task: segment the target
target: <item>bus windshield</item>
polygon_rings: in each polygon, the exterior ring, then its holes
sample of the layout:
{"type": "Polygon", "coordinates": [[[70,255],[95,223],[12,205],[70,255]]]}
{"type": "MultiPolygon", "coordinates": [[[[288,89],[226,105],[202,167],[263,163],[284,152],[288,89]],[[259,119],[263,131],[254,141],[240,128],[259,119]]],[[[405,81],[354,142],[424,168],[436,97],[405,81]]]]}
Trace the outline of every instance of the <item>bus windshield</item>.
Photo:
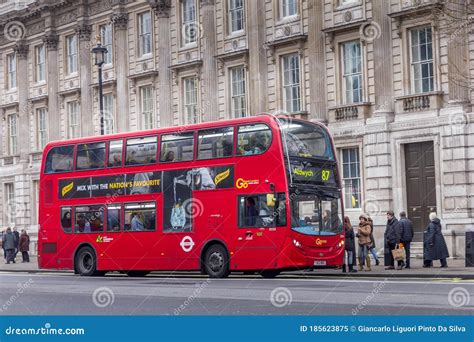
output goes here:
{"type": "Polygon", "coordinates": [[[326,159],[331,161],[335,160],[330,141],[329,134],[321,127],[312,123],[297,122],[288,118],[279,118],[279,122],[286,153],[291,157],[311,158],[326,159]]]}
{"type": "Polygon", "coordinates": [[[341,233],[343,230],[343,225],[341,217],[341,199],[339,198],[324,196],[320,196],[312,194],[302,194],[298,195],[294,194],[290,196],[291,216],[291,223],[292,229],[300,233],[308,235],[335,235],[341,233]]]}

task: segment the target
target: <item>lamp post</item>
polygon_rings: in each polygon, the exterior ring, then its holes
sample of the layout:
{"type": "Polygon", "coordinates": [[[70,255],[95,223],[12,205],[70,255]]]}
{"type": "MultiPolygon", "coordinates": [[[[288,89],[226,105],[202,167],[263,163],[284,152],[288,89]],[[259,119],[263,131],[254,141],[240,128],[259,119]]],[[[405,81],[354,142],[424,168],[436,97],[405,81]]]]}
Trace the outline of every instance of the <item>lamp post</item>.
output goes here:
{"type": "Polygon", "coordinates": [[[95,63],[98,67],[98,73],[99,95],[99,100],[100,122],[100,134],[104,136],[104,126],[103,103],[103,98],[102,75],[102,67],[104,63],[105,59],[105,54],[109,51],[105,47],[101,45],[100,41],[98,40],[97,46],[92,49],[92,53],[94,54],[95,58],[95,63]]]}

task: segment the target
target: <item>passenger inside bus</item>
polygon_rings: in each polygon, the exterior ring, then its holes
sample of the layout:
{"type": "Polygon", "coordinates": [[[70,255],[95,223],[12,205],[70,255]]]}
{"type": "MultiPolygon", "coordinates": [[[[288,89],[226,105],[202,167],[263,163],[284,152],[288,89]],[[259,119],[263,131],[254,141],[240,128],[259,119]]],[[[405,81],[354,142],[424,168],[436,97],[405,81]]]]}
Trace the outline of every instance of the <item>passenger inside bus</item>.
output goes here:
{"type": "Polygon", "coordinates": [[[61,222],[62,227],[65,232],[71,232],[72,230],[72,221],[70,209],[68,208],[66,212],[64,213],[62,217],[61,222]]]}
{"type": "Polygon", "coordinates": [[[163,161],[166,162],[171,162],[175,160],[175,155],[174,151],[168,151],[165,155],[165,157],[163,161]]]}
{"type": "Polygon", "coordinates": [[[143,231],[144,229],[144,225],[143,216],[141,213],[135,212],[133,214],[132,212],[131,229],[133,231],[143,231]]]}
{"type": "Polygon", "coordinates": [[[76,221],[76,232],[82,232],[86,233],[91,232],[91,227],[89,222],[83,214],[79,214],[76,221]]]}

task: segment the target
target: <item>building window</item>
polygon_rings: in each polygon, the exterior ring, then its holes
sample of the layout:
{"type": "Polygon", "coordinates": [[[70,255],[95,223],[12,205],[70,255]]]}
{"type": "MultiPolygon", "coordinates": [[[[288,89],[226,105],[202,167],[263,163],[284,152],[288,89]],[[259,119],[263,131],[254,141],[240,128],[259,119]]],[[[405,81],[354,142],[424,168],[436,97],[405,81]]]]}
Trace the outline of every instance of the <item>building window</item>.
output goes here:
{"type": "Polygon", "coordinates": [[[106,48],[107,49],[107,53],[105,54],[104,63],[107,64],[112,64],[113,50],[113,39],[112,26],[111,24],[108,24],[100,26],[100,30],[101,42],[102,46],[106,48]]]}
{"type": "Polygon", "coordinates": [[[151,36],[151,12],[146,12],[138,15],[138,31],[139,37],[138,41],[139,49],[139,56],[141,57],[146,55],[151,54],[152,49],[151,36]]]}
{"type": "Polygon", "coordinates": [[[228,9],[229,34],[232,33],[242,31],[244,28],[244,0],[229,0],[228,9]]]}
{"type": "Polygon", "coordinates": [[[280,9],[281,17],[284,18],[292,16],[297,14],[297,0],[280,0],[280,9]]]}
{"type": "Polygon", "coordinates": [[[80,129],[79,110],[79,106],[77,102],[78,101],[72,101],[67,103],[68,128],[68,138],[71,138],[69,139],[80,137],[80,129]]]}
{"type": "Polygon", "coordinates": [[[16,71],[17,67],[16,58],[16,54],[12,53],[14,54],[11,54],[7,55],[7,88],[9,89],[13,89],[17,87],[17,76],[16,71]]]}
{"type": "Polygon", "coordinates": [[[75,35],[71,36],[66,37],[66,43],[67,63],[67,74],[69,75],[77,72],[77,39],[75,35]]]}
{"type": "Polygon", "coordinates": [[[342,44],[343,66],[343,85],[344,103],[346,104],[362,102],[362,68],[361,47],[360,42],[350,42],[342,44]]]}
{"type": "Polygon", "coordinates": [[[42,150],[46,144],[48,140],[47,127],[47,112],[46,108],[40,108],[36,110],[37,137],[37,148],[38,150],[42,150]]]}
{"type": "Polygon", "coordinates": [[[432,46],[432,32],[431,27],[424,27],[410,30],[411,48],[411,68],[412,88],[414,93],[419,93],[434,91],[433,55],[432,46]]]}
{"type": "Polygon", "coordinates": [[[144,86],[140,88],[140,104],[142,116],[142,129],[150,129],[154,128],[154,124],[155,120],[154,115],[154,109],[153,90],[152,86],[144,86]]]}
{"type": "Polygon", "coordinates": [[[199,123],[200,121],[198,114],[198,110],[197,106],[198,102],[197,95],[198,97],[197,86],[198,81],[196,77],[189,77],[183,79],[184,104],[185,116],[186,124],[190,124],[199,123]]]}
{"type": "Polygon", "coordinates": [[[36,78],[36,82],[41,82],[46,80],[45,57],[45,49],[44,45],[40,45],[36,47],[35,48],[35,60],[36,78]]]}
{"type": "Polygon", "coordinates": [[[297,112],[301,110],[300,97],[301,99],[300,78],[300,58],[298,54],[292,54],[282,57],[283,85],[283,97],[284,107],[285,111],[290,112],[297,112]]]}
{"type": "Polygon", "coordinates": [[[17,119],[17,115],[15,114],[10,114],[12,115],[8,115],[8,151],[9,155],[16,155],[18,151],[18,134],[17,119]]]}
{"type": "Polygon", "coordinates": [[[353,208],[361,208],[361,180],[360,173],[359,148],[348,148],[346,149],[342,149],[342,170],[344,193],[344,197],[345,207],[350,209],[353,208]]]}
{"type": "Polygon", "coordinates": [[[245,70],[244,66],[236,66],[238,67],[231,68],[230,71],[231,109],[231,113],[234,118],[242,117],[246,116],[246,83],[245,70]]]}
{"type": "Polygon", "coordinates": [[[104,134],[110,134],[115,132],[115,121],[114,100],[114,96],[111,94],[104,94],[103,97],[103,116],[104,134]]]}
{"type": "Polygon", "coordinates": [[[5,192],[4,191],[5,195],[4,201],[5,199],[5,204],[4,208],[7,209],[3,212],[5,212],[4,222],[9,225],[14,225],[15,223],[15,219],[14,221],[15,215],[14,216],[15,210],[15,198],[14,183],[6,183],[4,184],[5,192]]]}
{"type": "Polygon", "coordinates": [[[199,28],[196,22],[196,7],[195,0],[183,0],[181,3],[182,37],[182,45],[194,44],[197,40],[198,32],[199,28]]]}

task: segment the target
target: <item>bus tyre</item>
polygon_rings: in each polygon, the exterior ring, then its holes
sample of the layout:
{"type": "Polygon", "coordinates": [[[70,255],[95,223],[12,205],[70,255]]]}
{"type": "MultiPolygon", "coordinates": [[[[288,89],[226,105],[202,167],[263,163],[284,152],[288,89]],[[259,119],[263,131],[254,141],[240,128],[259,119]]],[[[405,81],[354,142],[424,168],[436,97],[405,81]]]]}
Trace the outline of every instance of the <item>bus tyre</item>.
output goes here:
{"type": "Polygon", "coordinates": [[[150,273],[149,271],[141,271],[138,270],[134,271],[129,271],[125,273],[130,277],[144,277],[150,273]]]}
{"type": "Polygon", "coordinates": [[[229,259],[227,251],[222,245],[216,244],[208,248],[205,254],[204,263],[204,267],[206,272],[210,278],[226,278],[229,274],[229,259]]]}
{"type": "Polygon", "coordinates": [[[96,270],[97,266],[97,261],[95,253],[92,248],[87,246],[80,249],[76,255],[75,260],[75,268],[78,274],[82,276],[96,276],[105,274],[105,272],[98,271],[96,270]]]}
{"type": "Polygon", "coordinates": [[[260,275],[264,278],[274,278],[280,274],[280,271],[278,270],[262,270],[260,273],[260,275]]]}

